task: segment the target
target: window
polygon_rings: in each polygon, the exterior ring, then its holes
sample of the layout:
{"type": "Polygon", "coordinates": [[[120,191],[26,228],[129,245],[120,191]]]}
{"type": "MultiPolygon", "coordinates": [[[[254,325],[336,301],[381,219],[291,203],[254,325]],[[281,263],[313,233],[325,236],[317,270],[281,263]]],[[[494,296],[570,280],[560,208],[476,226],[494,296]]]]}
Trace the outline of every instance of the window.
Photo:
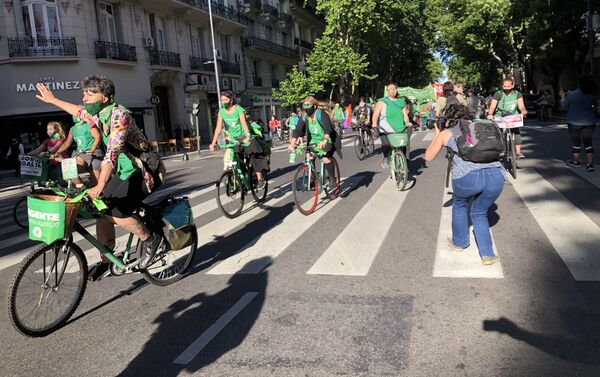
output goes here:
{"type": "Polygon", "coordinates": [[[192,56],[198,57],[202,57],[202,55],[200,41],[199,37],[196,35],[192,35],[191,39],[192,47],[192,56]]]}
{"type": "Polygon", "coordinates": [[[118,42],[117,34],[116,19],[116,12],[115,5],[108,3],[102,2],[98,2],[98,10],[99,36],[100,40],[114,43],[118,42]]]}
{"type": "Polygon", "coordinates": [[[159,18],[156,21],[156,43],[157,49],[162,51],[166,51],[167,46],[166,45],[166,34],[163,19],[159,18]]]}
{"type": "Polygon", "coordinates": [[[58,12],[57,5],[55,0],[27,0],[21,2],[22,6],[23,23],[24,25],[26,35],[35,38],[41,38],[60,37],[61,33],[58,12]]]}
{"type": "Polygon", "coordinates": [[[254,77],[256,78],[260,77],[260,69],[258,60],[253,62],[254,73],[254,77]]]}

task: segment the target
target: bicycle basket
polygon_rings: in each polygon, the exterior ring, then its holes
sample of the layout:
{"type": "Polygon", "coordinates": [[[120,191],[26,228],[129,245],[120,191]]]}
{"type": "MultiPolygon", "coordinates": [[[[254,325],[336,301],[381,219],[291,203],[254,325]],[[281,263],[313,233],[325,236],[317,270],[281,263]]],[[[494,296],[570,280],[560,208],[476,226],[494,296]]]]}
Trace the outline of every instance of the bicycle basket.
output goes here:
{"type": "Polygon", "coordinates": [[[387,136],[391,146],[395,148],[403,147],[408,145],[408,134],[406,133],[393,133],[391,134],[387,134],[387,136]]]}
{"type": "Polygon", "coordinates": [[[55,195],[45,195],[39,194],[28,197],[28,201],[29,239],[36,241],[41,241],[47,244],[50,244],[57,240],[68,237],[72,232],[81,202],[66,202],[66,197],[55,195]]]}
{"type": "Polygon", "coordinates": [[[169,198],[162,209],[162,216],[164,224],[163,228],[163,232],[171,250],[179,250],[191,245],[193,243],[192,230],[195,225],[191,207],[187,198],[176,198],[178,199],[169,198]]]}

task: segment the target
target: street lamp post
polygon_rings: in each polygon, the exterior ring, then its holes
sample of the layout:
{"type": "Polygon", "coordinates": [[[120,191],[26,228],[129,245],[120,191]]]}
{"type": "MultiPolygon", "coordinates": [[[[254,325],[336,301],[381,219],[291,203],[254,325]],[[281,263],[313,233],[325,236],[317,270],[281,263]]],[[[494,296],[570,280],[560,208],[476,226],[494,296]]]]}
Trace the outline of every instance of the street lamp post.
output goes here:
{"type": "MultiPolygon", "coordinates": [[[[220,83],[219,78],[217,59],[217,52],[215,44],[214,28],[213,24],[212,5],[211,7],[212,0],[208,0],[209,20],[211,32],[212,47],[213,55],[213,60],[215,75],[216,87],[217,93],[217,97],[219,109],[221,108],[220,83]]],[[[223,139],[223,133],[221,132],[220,138],[223,139]]]]}

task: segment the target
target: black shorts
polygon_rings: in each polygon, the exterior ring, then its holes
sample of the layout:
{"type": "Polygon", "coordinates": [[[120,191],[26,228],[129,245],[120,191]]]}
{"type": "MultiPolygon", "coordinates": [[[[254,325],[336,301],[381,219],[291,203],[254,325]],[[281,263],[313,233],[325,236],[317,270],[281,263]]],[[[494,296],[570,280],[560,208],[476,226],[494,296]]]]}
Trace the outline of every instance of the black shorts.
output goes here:
{"type": "Polygon", "coordinates": [[[103,191],[103,199],[106,203],[108,207],[106,214],[117,218],[124,218],[132,216],[135,211],[139,208],[141,203],[147,196],[142,190],[143,178],[141,172],[136,172],[130,176],[127,180],[122,180],[116,175],[112,176],[107,183],[103,191]]]}

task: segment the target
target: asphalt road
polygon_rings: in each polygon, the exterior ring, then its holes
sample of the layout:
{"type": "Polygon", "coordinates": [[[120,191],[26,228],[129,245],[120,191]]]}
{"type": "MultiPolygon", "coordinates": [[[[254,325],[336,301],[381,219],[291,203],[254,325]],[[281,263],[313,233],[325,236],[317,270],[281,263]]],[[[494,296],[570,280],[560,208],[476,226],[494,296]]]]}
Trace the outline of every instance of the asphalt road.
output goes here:
{"type": "MultiPolygon", "coordinates": [[[[168,161],[169,182],[154,195],[190,194],[201,242],[189,277],[168,287],[149,286],[138,273],[89,284],[82,303],[67,326],[44,338],[28,339],[11,328],[6,309],[0,310],[0,376],[429,376],[600,376],[600,231],[600,170],[594,173],[566,168],[563,161],[569,157],[570,143],[565,126],[551,123],[531,124],[524,132],[524,154],[516,182],[509,179],[490,216],[495,246],[502,262],[483,267],[473,246],[463,253],[452,253],[444,243],[449,230],[450,196],[444,186],[446,162],[442,155],[427,165],[422,157],[432,135],[418,132],[413,136],[410,168],[415,181],[406,192],[395,192],[387,170],[381,169],[379,155],[358,162],[350,138],[344,140],[344,158],[340,162],[344,193],[335,201],[324,200],[315,213],[305,218],[294,207],[289,185],[295,166],[288,163],[288,153],[281,148],[273,150],[269,199],[260,207],[247,202],[247,210],[239,219],[227,220],[216,206],[213,186],[222,166],[220,156],[206,153],[189,161],[168,161]]],[[[9,211],[16,197],[0,199],[0,285],[7,288],[19,261],[34,247],[10,220],[9,211]]],[[[0,291],[0,302],[6,302],[6,288],[0,291]]],[[[90,264],[97,254],[87,250],[90,264]]],[[[90,249],[86,242],[79,243],[83,250],[90,249]]]]}

